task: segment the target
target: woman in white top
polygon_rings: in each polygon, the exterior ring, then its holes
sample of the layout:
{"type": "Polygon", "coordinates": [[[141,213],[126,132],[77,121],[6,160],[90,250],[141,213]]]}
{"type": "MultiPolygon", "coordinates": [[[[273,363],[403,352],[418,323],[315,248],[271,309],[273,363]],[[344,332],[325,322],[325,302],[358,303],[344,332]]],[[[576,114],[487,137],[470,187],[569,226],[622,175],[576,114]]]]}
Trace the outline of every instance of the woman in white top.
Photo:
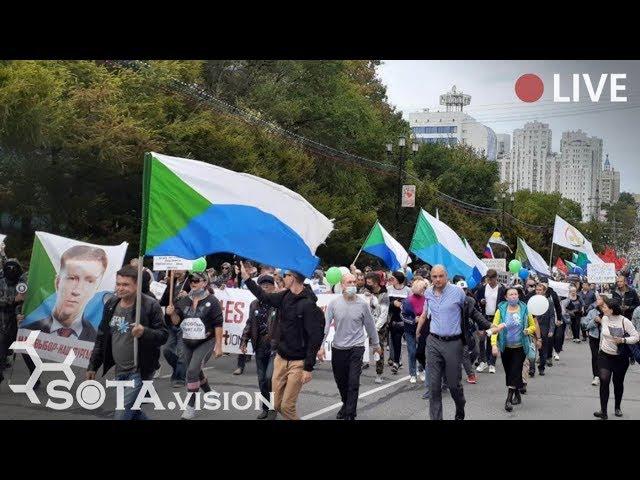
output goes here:
{"type": "Polygon", "coordinates": [[[601,409],[593,415],[604,420],[608,418],[607,413],[607,405],[609,397],[609,385],[613,378],[615,405],[615,415],[620,418],[622,414],[620,407],[623,393],[624,378],[629,366],[629,359],[622,344],[633,344],[639,341],[640,337],[632,322],[622,315],[621,304],[618,299],[604,298],[604,302],[601,308],[603,315],[600,321],[601,327],[600,344],[598,358],[598,363],[600,386],[600,399],[601,409]]]}

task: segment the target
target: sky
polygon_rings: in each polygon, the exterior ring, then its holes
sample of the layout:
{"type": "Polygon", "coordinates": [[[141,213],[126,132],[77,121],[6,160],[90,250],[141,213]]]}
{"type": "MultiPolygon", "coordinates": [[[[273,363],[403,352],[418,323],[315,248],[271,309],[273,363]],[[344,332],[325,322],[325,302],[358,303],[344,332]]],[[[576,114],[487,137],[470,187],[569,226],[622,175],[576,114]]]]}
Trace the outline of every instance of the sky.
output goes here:
{"type": "Polygon", "coordinates": [[[444,110],[444,106],[438,105],[440,95],[450,90],[454,84],[458,91],[471,95],[471,103],[463,110],[498,133],[512,134],[514,129],[522,128],[525,123],[537,120],[548,124],[552,132],[552,151],[559,152],[562,132],[581,129],[589,135],[603,139],[603,164],[607,153],[612,167],[621,172],[621,191],[640,193],[640,96],[633,95],[636,90],[640,92],[640,61],[559,61],[473,60],[469,61],[387,60],[378,68],[378,75],[386,86],[389,100],[406,117],[407,113],[425,108],[432,110],[444,110]],[[560,74],[560,96],[572,96],[572,74],[589,74],[595,90],[602,74],[626,73],[627,77],[617,82],[627,89],[617,94],[628,98],[626,103],[610,101],[610,82],[608,76],[599,102],[592,102],[582,77],[580,77],[580,102],[554,103],[554,76],[560,74]],[[534,73],[544,81],[544,93],[538,101],[531,103],[522,102],[516,95],[514,86],[517,79],[525,73],[534,73]]]}

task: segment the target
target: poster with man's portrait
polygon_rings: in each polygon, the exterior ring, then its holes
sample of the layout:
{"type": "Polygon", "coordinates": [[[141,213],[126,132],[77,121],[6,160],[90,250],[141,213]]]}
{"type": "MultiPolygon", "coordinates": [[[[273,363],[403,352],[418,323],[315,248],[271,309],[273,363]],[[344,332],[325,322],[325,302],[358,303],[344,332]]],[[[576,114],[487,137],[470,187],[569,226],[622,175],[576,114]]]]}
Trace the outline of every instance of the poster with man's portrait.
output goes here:
{"type": "Polygon", "coordinates": [[[28,286],[23,311],[25,317],[20,326],[17,340],[23,340],[34,330],[40,331],[35,347],[41,358],[62,362],[72,347],[77,355],[73,365],[86,367],[92,351],[103,312],[105,302],[113,295],[117,271],[122,267],[128,245],[126,241],[116,246],[103,246],[86,243],[42,232],[36,232],[29,269],[28,286]]]}

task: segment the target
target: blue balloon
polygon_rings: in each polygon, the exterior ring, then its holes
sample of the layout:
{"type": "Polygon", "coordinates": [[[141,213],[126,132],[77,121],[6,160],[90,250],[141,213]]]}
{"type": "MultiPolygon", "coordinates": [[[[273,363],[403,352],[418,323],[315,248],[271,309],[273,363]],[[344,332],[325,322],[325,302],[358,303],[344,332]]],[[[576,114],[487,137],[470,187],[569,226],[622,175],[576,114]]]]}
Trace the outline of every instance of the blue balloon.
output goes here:
{"type": "Polygon", "coordinates": [[[529,276],[529,271],[525,268],[521,268],[518,275],[524,281],[526,281],[529,276]]]}

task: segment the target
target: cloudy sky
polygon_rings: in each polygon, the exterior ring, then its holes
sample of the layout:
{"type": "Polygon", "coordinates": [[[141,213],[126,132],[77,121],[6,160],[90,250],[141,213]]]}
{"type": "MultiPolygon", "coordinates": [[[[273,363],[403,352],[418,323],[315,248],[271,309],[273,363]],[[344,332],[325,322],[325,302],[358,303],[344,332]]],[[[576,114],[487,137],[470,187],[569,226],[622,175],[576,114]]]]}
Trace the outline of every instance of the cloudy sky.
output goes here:
{"type": "Polygon", "coordinates": [[[640,91],[640,61],[419,61],[406,61],[390,60],[384,62],[377,72],[387,86],[389,101],[405,114],[422,108],[445,109],[438,105],[439,95],[448,91],[454,85],[465,93],[471,95],[471,103],[465,111],[498,133],[512,133],[514,129],[523,127],[526,122],[537,120],[549,124],[552,131],[553,150],[558,152],[562,132],[581,129],[589,135],[603,138],[603,156],[608,153],[612,166],[621,172],[621,190],[640,194],[640,96],[635,96],[634,91],[640,91]],[[610,84],[607,78],[599,103],[592,102],[581,78],[579,103],[553,103],[553,73],[561,74],[560,96],[572,96],[572,73],[589,73],[595,89],[602,73],[627,73],[627,78],[618,82],[625,85],[627,90],[618,94],[627,96],[627,103],[610,103],[610,84]],[[544,81],[544,95],[536,102],[527,104],[519,100],[514,91],[515,81],[524,73],[536,73],[544,81]]]}

